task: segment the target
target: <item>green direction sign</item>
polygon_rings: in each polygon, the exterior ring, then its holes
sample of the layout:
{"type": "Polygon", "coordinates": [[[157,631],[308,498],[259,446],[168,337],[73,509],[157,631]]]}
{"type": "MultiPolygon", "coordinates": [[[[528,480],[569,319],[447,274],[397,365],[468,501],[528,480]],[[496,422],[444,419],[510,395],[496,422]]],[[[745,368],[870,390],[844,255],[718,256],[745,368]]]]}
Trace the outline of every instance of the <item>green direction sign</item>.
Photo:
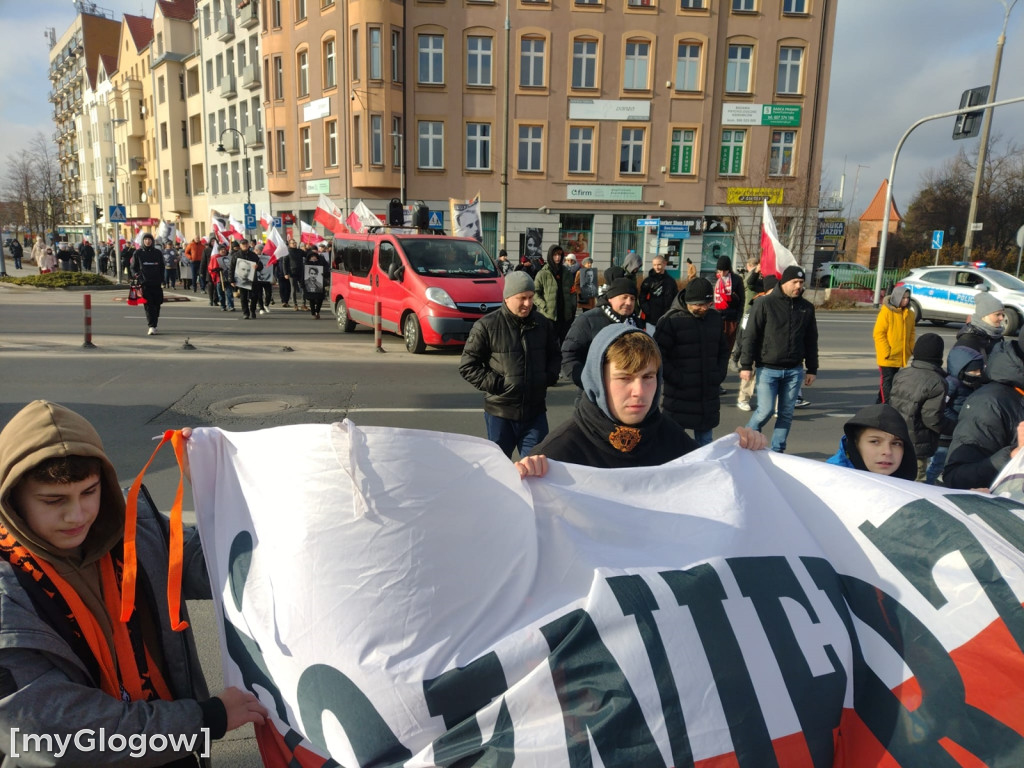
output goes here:
{"type": "Polygon", "coordinates": [[[779,127],[799,127],[801,122],[801,113],[802,107],[799,105],[787,105],[769,104],[762,106],[761,125],[779,127]]]}

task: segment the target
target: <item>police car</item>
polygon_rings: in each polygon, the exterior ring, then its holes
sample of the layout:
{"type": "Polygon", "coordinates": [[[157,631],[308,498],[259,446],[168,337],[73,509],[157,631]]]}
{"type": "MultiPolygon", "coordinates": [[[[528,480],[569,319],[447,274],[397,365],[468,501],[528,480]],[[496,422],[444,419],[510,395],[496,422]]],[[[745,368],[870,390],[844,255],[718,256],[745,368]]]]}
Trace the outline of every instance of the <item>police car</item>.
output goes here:
{"type": "Polygon", "coordinates": [[[912,290],[911,306],[915,313],[917,322],[924,320],[940,325],[950,322],[965,322],[973,313],[975,295],[984,290],[988,290],[1006,306],[1006,335],[1016,335],[1020,329],[1024,312],[1024,281],[999,270],[987,268],[984,262],[962,262],[947,266],[935,266],[915,268],[895,286],[908,286],[912,290]]]}

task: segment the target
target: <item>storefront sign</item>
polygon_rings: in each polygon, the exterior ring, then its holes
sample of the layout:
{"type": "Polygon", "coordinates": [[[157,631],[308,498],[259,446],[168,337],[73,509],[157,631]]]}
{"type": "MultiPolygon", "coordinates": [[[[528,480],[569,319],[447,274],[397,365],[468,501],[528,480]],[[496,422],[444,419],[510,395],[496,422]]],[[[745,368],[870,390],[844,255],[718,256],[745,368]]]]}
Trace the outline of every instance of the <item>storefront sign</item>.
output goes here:
{"type": "Polygon", "coordinates": [[[737,204],[744,205],[760,205],[764,200],[773,205],[779,205],[783,203],[783,188],[735,188],[729,187],[727,191],[727,204],[733,205],[737,204]]]}
{"type": "Polygon", "coordinates": [[[309,180],[305,182],[306,192],[307,195],[318,194],[330,194],[330,179],[316,179],[314,180],[309,180]]]}
{"type": "Polygon", "coordinates": [[[793,105],[731,103],[725,103],[722,107],[722,125],[755,125],[783,127],[799,127],[801,120],[801,106],[793,105]]]}
{"type": "Polygon", "coordinates": [[[569,105],[569,118],[575,120],[607,120],[614,121],[637,120],[650,120],[650,102],[646,100],[606,100],[584,99],[571,99],[569,105]]]}
{"type": "Polygon", "coordinates": [[[303,120],[307,122],[313,120],[329,116],[331,113],[330,102],[330,98],[322,98],[311,102],[304,107],[303,114],[303,120]]]}
{"type": "Polygon", "coordinates": [[[584,184],[582,185],[567,185],[566,198],[571,201],[579,200],[586,201],[627,202],[641,202],[643,189],[642,185],[610,185],[584,184]]]}

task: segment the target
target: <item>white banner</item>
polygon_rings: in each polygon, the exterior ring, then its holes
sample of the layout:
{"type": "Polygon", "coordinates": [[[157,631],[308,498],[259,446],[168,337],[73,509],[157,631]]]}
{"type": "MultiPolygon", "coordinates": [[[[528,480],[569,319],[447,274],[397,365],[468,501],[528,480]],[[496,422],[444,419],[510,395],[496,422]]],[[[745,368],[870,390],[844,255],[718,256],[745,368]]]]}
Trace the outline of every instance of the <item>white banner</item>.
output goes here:
{"type": "Polygon", "coordinates": [[[253,690],[270,709],[273,722],[257,731],[266,766],[507,766],[522,768],[673,766],[885,766],[1024,765],[1024,518],[1015,502],[972,493],[953,492],[780,454],[739,450],[732,435],[664,467],[606,471],[554,463],[546,479],[524,482],[495,445],[480,438],[408,430],[358,427],[348,422],[235,433],[198,428],[189,442],[193,489],[221,629],[226,683],[253,690]]]}

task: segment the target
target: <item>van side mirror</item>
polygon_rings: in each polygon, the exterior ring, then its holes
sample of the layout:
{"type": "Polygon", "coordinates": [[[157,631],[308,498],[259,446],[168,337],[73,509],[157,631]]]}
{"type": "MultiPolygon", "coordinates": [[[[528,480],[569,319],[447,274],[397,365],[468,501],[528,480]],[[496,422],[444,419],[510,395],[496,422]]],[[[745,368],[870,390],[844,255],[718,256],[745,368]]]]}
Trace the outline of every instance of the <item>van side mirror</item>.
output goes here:
{"type": "Polygon", "coordinates": [[[403,264],[394,263],[389,267],[388,274],[389,279],[399,282],[401,282],[404,275],[405,268],[403,264]]]}

